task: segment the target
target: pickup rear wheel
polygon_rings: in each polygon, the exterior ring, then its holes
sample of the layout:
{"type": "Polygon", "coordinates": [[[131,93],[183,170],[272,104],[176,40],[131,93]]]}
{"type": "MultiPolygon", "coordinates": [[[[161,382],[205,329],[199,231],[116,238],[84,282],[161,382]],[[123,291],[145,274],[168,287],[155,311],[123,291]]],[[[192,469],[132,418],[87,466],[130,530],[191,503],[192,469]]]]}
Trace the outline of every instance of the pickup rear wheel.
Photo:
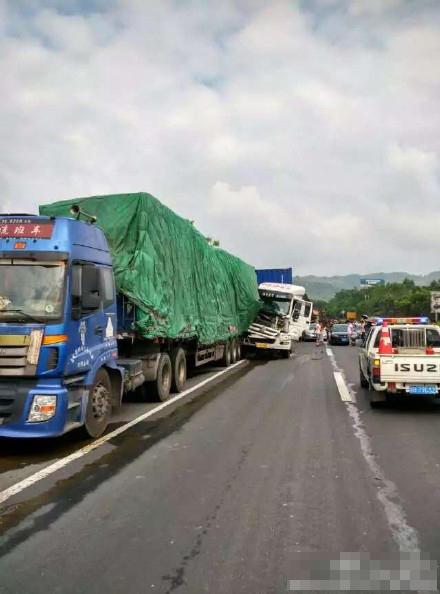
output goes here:
{"type": "Polygon", "coordinates": [[[99,369],[96,374],[94,382],[89,392],[87,406],[85,421],[83,429],[87,437],[96,438],[103,434],[110,420],[112,407],[112,389],[110,379],[107,372],[103,369],[99,369]]]}
{"type": "Polygon", "coordinates": [[[173,392],[182,392],[185,388],[186,381],[187,377],[187,364],[185,352],[183,348],[179,347],[172,350],[171,355],[172,377],[172,384],[171,388],[173,392]]]}
{"type": "Polygon", "coordinates": [[[360,383],[361,387],[365,388],[369,388],[369,382],[365,377],[361,367],[359,368],[360,378],[360,383]]]}
{"type": "Polygon", "coordinates": [[[155,382],[153,382],[153,392],[159,401],[165,402],[169,398],[172,382],[172,368],[170,356],[164,352],[160,354],[157,372],[157,377],[155,382]]]}

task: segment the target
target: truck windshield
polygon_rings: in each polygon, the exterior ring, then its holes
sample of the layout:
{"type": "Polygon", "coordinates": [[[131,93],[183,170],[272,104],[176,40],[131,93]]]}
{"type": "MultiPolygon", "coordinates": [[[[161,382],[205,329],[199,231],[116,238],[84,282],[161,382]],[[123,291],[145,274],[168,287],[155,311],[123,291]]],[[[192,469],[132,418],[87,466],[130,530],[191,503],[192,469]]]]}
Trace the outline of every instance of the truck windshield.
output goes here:
{"type": "Polygon", "coordinates": [[[62,314],[65,280],[65,262],[61,261],[48,262],[44,261],[12,260],[1,259],[0,264],[0,321],[25,321],[31,319],[44,322],[60,318],[62,314]]]}
{"type": "Polygon", "coordinates": [[[270,292],[260,291],[260,297],[264,304],[262,308],[265,312],[269,313],[273,313],[288,316],[292,299],[290,295],[286,295],[275,293],[270,292]]]}

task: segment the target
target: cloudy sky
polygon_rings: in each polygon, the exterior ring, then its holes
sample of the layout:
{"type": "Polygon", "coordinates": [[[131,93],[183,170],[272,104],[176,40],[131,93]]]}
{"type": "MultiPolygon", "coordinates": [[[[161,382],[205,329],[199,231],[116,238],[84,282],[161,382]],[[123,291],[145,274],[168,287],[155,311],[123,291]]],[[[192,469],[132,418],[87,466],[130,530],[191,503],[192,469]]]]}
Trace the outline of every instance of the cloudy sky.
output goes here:
{"type": "Polygon", "coordinates": [[[0,0],[2,106],[0,111],[1,157],[1,212],[35,212],[38,204],[77,196],[147,190],[183,216],[194,220],[201,231],[220,240],[222,246],[258,267],[292,265],[298,274],[323,274],[401,270],[424,272],[440,268],[440,0],[20,0],[0,0]]]}

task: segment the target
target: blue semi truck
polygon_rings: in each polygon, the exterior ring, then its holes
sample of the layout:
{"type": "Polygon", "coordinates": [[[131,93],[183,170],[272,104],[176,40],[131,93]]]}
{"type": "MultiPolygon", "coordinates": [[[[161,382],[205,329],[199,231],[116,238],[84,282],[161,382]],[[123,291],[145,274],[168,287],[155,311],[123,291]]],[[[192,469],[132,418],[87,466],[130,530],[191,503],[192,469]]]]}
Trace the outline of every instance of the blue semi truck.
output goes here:
{"type": "MultiPolygon", "coordinates": [[[[46,437],[57,436],[79,427],[90,437],[97,437],[104,432],[110,420],[112,408],[119,406],[125,392],[139,389],[147,400],[152,393],[160,400],[166,400],[172,391],[183,391],[185,384],[188,363],[196,366],[213,361],[221,361],[226,366],[240,358],[239,328],[229,324],[221,336],[208,344],[199,340],[196,333],[187,331],[178,336],[150,335],[136,326],[136,309],[139,305],[117,290],[112,255],[103,230],[94,224],[94,217],[82,215],[79,207],[73,207],[74,218],[60,216],[0,215],[0,437],[46,437]]],[[[141,278],[143,272],[139,268],[133,278],[141,278]]],[[[183,292],[185,288],[176,286],[173,290],[183,292]]],[[[159,321],[165,325],[163,314],[159,321]]]]}

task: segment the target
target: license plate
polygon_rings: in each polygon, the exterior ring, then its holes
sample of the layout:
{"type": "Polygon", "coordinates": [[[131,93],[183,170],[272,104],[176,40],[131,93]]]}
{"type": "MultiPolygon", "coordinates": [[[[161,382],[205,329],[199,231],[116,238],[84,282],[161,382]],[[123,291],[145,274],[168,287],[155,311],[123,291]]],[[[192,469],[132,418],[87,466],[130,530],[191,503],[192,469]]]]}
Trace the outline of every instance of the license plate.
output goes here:
{"type": "Polygon", "coordinates": [[[409,389],[409,393],[412,394],[437,394],[437,386],[426,386],[410,385],[409,389]]]}
{"type": "Polygon", "coordinates": [[[266,343],[255,343],[256,348],[267,348],[270,346],[266,343]]]}

